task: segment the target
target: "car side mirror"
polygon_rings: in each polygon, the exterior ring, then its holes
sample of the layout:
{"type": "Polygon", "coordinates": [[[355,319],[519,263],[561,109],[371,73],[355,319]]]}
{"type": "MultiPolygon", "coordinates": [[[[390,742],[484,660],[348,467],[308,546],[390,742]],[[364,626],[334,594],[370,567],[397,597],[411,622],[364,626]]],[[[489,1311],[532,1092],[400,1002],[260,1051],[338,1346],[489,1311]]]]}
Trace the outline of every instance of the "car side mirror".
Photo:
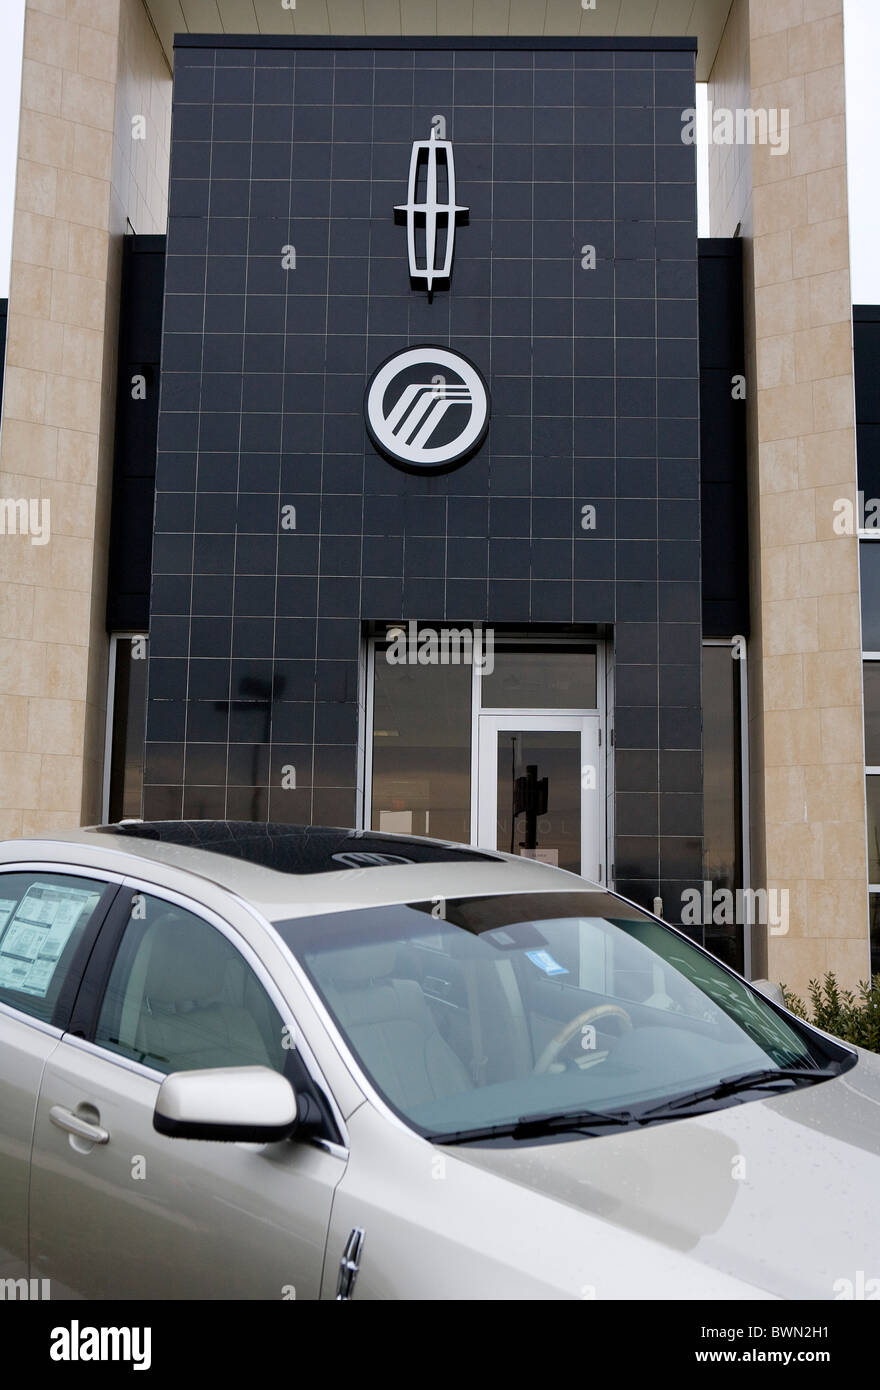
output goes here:
{"type": "Polygon", "coordinates": [[[161,1084],[154,1109],[153,1124],[156,1131],[170,1137],[216,1141],[265,1143],[284,1139],[293,1134],[298,1118],[297,1098],[290,1082],[278,1072],[263,1066],[206,1069],[172,1073],[161,1084]]]}

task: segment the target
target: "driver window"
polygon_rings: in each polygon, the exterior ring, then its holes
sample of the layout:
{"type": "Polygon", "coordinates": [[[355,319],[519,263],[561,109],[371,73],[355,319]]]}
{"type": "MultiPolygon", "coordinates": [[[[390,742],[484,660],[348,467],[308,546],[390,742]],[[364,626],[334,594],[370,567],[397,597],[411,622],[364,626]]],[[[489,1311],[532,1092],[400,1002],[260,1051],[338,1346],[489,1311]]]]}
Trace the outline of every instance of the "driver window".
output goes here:
{"type": "Polygon", "coordinates": [[[287,1054],[282,1019],[253,971],[229,939],[206,921],[176,904],[145,894],[134,894],[130,918],[123,935],[102,1004],[95,1039],[98,1044],[165,1073],[215,1067],[260,1065],[283,1071],[287,1054]]]}

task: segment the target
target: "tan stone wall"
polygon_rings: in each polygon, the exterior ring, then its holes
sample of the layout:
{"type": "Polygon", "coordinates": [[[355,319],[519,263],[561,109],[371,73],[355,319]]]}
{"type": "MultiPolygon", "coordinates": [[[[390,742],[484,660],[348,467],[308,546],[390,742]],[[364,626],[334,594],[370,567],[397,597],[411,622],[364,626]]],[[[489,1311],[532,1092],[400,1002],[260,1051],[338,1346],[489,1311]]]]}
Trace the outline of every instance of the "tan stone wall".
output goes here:
{"type": "MultiPolygon", "coordinates": [[[[725,237],[740,235],[743,241],[745,372],[749,390],[747,401],[747,452],[746,469],[749,502],[751,629],[748,651],[751,856],[751,886],[766,886],[764,811],[762,673],[762,618],[760,602],[760,551],[753,541],[761,529],[756,501],[759,495],[756,399],[754,389],[757,374],[756,363],[752,178],[752,147],[748,145],[709,145],[709,170],[710,235],[725,237]]],[[[749,47],[749,0],[734,0],[710,78],[709,98],[715,107],[734,110],[751,106],[749,47]]],[[[767,927],[759,927],[752,931],[752,975],[757,978],[767,974],[767,927]]]]}
{"type": "Polygon", "coordinates": [[[751,711],[753,882],[790,893],[790,928],[787,935],[759,934],[756,969],[804,993],[810,978],[831,970],[850,987],[869,973],[857,540],[834,535],[832,503],[839,497],[855,498],[856,478],[845,141],[842,0],[737,0],[716,64],[718,103],[790,110],[790,151],[773,154],[769,145],[752,148],[752,208],[731,171],[729,151],[710,150],[713,234],[731,234],[735,217],[743,223],[749,384],[749,457],[752,602],[751,711]],[[741,41],[748,12],[748,51],[741,41]]]}
{"type": "Polygon", "coordinates": [[[127,215],[138,231],[164,230],[171,75],[140,0],[27,0],[23,76],[0,458],[0,496],[49,499],[51,540],[34,546],[26,535],[0,538],[0,835],[22,834],[99,818],[107,651],[104,616],[121,237],[127,215]],[[146,151],[127,152],[122,132],[132,106],[148,115],[146,151]]]}
{"type": "Polygon", "coordinates": [[[121,279],[122,240],[127,231],[147,234],[166,232],[170,139],[171,75],[142,0],[121,0],[117,52],[117,74],[111,169],[101,413],[102,458],[105,468],[97,494],[95,566],[96,582],[93,587],[81,817],[84,824],[100,819],[104,758],[108,644],[105,629],[107,550],[109,531],[113,438],[117,376],[118,315],[121,279]]]}

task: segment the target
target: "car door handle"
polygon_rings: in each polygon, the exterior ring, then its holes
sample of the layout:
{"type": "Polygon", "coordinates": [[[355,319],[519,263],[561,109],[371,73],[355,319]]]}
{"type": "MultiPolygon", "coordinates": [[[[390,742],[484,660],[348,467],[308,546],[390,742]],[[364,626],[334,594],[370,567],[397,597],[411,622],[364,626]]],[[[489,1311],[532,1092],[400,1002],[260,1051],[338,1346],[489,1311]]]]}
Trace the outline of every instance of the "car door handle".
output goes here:
{"type": "Polygon", "coordinates": [[[57,1105],[50,1108],[49,1114],[51,1122],[61,1129],[79,1138],[91,1143],[100,1144],[107,1144],[110,1138],[109,1131],[80,1117],[73,1112],[62,1106],[57,1105]]]}

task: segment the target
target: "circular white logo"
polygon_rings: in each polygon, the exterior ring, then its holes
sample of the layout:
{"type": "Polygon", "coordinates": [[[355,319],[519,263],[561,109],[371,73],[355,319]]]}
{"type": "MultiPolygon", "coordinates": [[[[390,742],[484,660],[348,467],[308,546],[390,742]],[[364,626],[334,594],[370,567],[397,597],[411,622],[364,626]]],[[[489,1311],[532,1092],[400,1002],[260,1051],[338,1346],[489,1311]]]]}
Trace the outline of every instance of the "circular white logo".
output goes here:
{"type": "Polygon", "coordinates": [[[487,386],[475,365],[461,355],[444,348],[425,345],[402,350],[385,361],[373,375],[366,390],[365,409],[367,428],[374,443],[394,462],[417,471],[444,470],[464,460],[484,438],[489,421],[489,396],[487,386]]]}

